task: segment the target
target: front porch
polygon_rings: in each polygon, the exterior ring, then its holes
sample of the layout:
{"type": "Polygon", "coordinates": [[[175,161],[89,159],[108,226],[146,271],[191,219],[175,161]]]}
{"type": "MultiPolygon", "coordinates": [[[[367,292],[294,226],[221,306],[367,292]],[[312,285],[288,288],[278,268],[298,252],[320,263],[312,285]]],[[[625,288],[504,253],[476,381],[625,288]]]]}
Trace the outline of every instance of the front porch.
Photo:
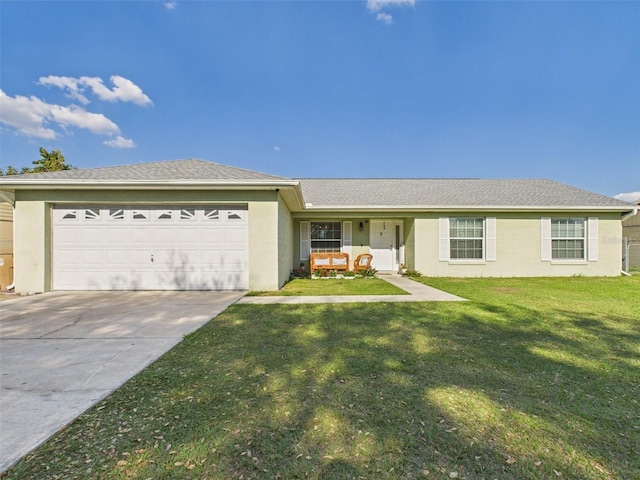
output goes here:
{"type": "Polygon", "coordinates": [[[407,264],[407,232],[411,230],[412,220],[404,218],[364,218],[360,217],[348,218],[325,218],[314,219],[301,218],[295,220],[294,237],[294,265],[309,270],[310,253],[341,252],[349,255],[349,270],[353,270],[353,263],[358,255],[367,253],[373,256],[371,267],[380,272],[398,272],[402,266],[407,264]]]}

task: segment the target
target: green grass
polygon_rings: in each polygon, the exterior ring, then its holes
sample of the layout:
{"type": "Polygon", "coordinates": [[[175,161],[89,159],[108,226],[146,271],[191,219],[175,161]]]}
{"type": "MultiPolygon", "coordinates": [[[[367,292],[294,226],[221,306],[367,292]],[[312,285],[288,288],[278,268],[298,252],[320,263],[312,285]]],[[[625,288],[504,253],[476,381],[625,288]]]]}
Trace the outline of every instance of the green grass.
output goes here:
{"type": "Polygon", "coordinates": [[[357,277],[350,279],[337,279],[333,278],[321,279],[295,279],[285,284],[283,288],[277,291],[257,292],[251,292],[249,296],[308,296],[341,295],[406,295],[408,293],[389,283],[381,279],[373,278],[363,278],[357,277]]]}
{"type": "Polygon", "coordinates": [[[194,334],[10,470],[6,478],[295,479],[627,479],[640,478],[640,447],[640,276],[605,279],[572,278],[552,279],[422,279],[427,283],[471,300],[467,302],[306,305],[235,305],[194,334]]]}

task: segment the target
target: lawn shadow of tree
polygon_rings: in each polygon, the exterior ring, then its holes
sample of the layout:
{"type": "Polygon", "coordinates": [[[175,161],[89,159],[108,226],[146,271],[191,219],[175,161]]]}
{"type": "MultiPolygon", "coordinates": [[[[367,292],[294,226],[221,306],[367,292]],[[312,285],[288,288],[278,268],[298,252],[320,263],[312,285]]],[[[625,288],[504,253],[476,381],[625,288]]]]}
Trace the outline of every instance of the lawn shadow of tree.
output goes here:
{"type": "MultiPolygon", "coordinates": [[[[309,478],[344,479],[359,478],[558,478],[628,478],[640,468],[634,453],[640,449],[637,427],[638,397],[637,371],[638,351],[629,347],[640,342],[636,317],[607,318],[557,309],[543,312],[522,305],[470,302],[453,306],[433,303],[259,306],[239,305],[231,307],[70,427],[54,444],[37,451],[29,461],[38,462],[67,438],[86,437],[105,462],[95,477],[106,478],[309,478]],[[625,360],[610,362],[611,355],[625,360]]],[[[69,452],[63,449],[61,455],[83,462],[88,451],[69,452]]]]}

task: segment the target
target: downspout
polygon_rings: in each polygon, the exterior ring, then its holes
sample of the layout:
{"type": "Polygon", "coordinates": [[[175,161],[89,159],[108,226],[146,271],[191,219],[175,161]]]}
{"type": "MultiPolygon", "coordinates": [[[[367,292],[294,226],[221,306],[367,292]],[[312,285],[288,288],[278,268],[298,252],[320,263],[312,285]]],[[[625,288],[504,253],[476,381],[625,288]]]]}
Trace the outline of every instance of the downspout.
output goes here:
{"type": "MultiPolygon", "coordinates": [[[[13,245],[13,249],[14,253],[13,257],[15,260],[15,202],[11,202],[12,210],[12,225],[13,245]]],[[[12,280],[12,283],[6,287],[8,292],[9,291],[14,290],[15,286],[15,262],[12,270],[14,273],[12,280]]]]}
{"type": "MultiPolygon", "coordinates": [[[[639,209],[635,208],[630,211],[630,212],[626,214],[621,217],[621,221],[624,221],[634,216],[638,213],[638,210],[639,209]]],[[[625,276],[632,276],[632,275],[624,270],[621,270],[621,273],[625,276]]],[[[625,255],[629,254],[628,253],[628,248],[626,253],[625,251],[625,255]]]]}
{"type": "Polygon", "coordinates": [[[633,208],[631,211],[621,217],[621,221],[625,221],[630,218],[634,216],[638,213],[638,208],[633,208]]]}

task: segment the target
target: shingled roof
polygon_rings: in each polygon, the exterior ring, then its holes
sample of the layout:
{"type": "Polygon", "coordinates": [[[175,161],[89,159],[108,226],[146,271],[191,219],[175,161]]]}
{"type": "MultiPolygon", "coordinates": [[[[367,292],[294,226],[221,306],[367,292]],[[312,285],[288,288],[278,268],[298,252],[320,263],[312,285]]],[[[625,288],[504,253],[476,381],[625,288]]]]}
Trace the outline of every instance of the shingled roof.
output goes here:
{"type": "Polygon", "coordinates": [[[570,208],[619,211],[633,210],[634,206],[625,202],[550,180],[540,179],[450,179],[398,178],[345,179],[335,178],[297,180],[229,166],[197,159],[169,161],[1,177],[0,185],[8,190],[22,188],[79,188],[104,186],[110,188],[192,188],[280,188],[281,193],[288,196],[290,208],[296,211],[311,210],[339,211],[408,210],[421,210],[455,208],[490,208],[510,210],[517,209],[550,208],[565,209],[570,208]]]}
{"type": "Polygon", "coordinates": [[[483,207],[501,207],[505,208],[524,207],[608,207],[615,208],[631,206],[627,203],[605,196],[546,179],[374,179],[300,179],[303,197],[308,207],[315,209],[354,208],[367,210],[392,207],[401,208],[483,207]]]}
{"type": "Polygon", "coordinates": [[[167,181],[165,182],[226,180],[241,181],[261,181],[278,180],[288,181],[292,179],[229,166],[198,159],[187,159],[185,160],[177,160],[97,168],[80,169],[12,176],[4,180],[19,181],[47,180],[108,181],[167,181]]]}

